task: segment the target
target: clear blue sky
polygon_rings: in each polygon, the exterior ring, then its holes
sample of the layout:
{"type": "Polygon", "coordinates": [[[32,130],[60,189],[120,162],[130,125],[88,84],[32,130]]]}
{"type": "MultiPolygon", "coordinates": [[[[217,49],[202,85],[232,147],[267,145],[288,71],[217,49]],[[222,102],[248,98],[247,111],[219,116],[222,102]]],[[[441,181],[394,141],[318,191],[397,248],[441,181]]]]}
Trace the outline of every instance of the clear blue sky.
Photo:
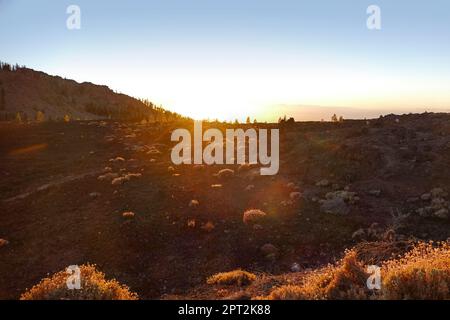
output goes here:
{"type": "Polygon", "coordinates": [[[370,0],[317,0],[313,1],[291,0],[192,0],[129,1],[83,0],[0,0],[0,60],[25,65],[35,69],[77,80],[109,85],[112,89],[139,97],[147,97],[172,109],[193,115],[228,118],[241,117],[244,112],[254,114],[274,114],[275,105],[305,105],[344,106],[369,109],[378,108],[395,110],[429,108],[450,108],[450,0],[370,0]],[[381,7],[382,29],[377,31],[366,29],[366,9],[371,3],[381,7]],[[81,30],[69,31],[66,27],[66,7],[72,3],[81,7],[81,30]]]}

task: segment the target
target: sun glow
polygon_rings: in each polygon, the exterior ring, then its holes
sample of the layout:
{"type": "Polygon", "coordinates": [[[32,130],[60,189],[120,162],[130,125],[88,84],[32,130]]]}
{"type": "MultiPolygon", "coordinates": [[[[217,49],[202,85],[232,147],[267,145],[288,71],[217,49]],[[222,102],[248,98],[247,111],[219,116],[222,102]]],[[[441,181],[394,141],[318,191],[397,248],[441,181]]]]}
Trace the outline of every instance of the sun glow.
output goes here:
{"type": "Polygon", "coordinates": [[[277,106],[284,104],[289,105],[301,104],[306,105],[329,106],[340,106],[364,108],[397,108],[415,103],[417,107],[426,105],[429,96],[440,97],[450,100],[450,94],[442,87],[424,87],[423,80],[419,81],[403,76],[363,70],[353,71],[342,68],[299,67],[291,69],[243,69],[179,70],[160,76],[157,81],[151,84],[156,99],[175,111],[197,119],[217,119],[231,121],[235,120],[244,121],[247,116],[263,121],[267,120],[272,121],[283,115],[277,106]]]}
{"type": "MultiPolygon", "coordinates": [[[[350,70],[339,67],[330,68],[307,66],[296,66],[291,68],[207,68],[176,68],[132,71],[123,70],[121,79],[115,78],[115,74],[105,70],[108,79],[115,79],[108,83],[113,88],[121,88],[124,93],[139,97],[146,98],[170,110],[198,120],[204,119],[233,121],[237,118],[241,123],[248,117],[262,121],[276,121],[281,115],[295,116],[296,111],[294,107],[299,105],[310,106],[358,108],[360,113],[354,112],[350,115],[365,118],[369,109],[383,110],[384,114],[409,110],[423,112],[425,107],[446,107],[446,101],[450,101],[450,93],[445,86],[449,79],[434,79],[433,84],[437,81],[440,85],[427,84],[427,77],[419,78],[408,75],[399,75],[370,70],[350,70]]],[[[320,120],[324,115],[319,108],[311,113],[309,120],[320,120]]],[[[102,84],[102,78],[95,81],[102,84]]]]}

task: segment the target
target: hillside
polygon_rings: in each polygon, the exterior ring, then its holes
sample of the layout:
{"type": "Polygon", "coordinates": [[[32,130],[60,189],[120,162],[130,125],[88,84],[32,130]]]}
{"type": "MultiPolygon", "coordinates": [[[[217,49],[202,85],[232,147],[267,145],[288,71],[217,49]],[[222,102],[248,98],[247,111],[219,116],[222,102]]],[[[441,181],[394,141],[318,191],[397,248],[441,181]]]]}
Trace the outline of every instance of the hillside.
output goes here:
{"type": "MultiPolygon", "coordinates": [[[[192,128],[192,123],[167,122],[156,125],[115,121],[86,121],[31,123],[0,122],[0,188],[1,200],[0,239],[4,240],[0,250],[0,299],[15,299],[46,276],[64,270],[68,265],[94,263],[106,276],[126,285],[142,299],[215,298],[253,298],[269,295],[273,298],[309,297],[301,283],[313,271],[320,272],[319,285],[312,277],[311,284],[319,298],[336,298],[335,294],[322,288],[335,276],[346,281],[339,270],[356,270],[356,278],[349,279],[364,284],[364,277],[359,276],[360,263],[381,265],[392,256],[405,253],[419,241],[445,241],[449,238],[450,144],[449,114],[393,115],[369,121],[319,122],[283,124],[280,129],[280,170],[277,176],[260,176],[258,168],[234,165],[190,166],[174,166],[170,159],[171,133],[176,127],[192,128]],[[241,268],[258,276],[246,289],[239,285],[205,284],[209,276],[241,268]],[[246,223],[243,217],[248,209],[257,209],[266,213],[257,223],[246,223]],[[358,263],[350,253],[340,269],[326,269],[327,263],[334,263],[345,255],[347,248],[354,248],[358,263]],[[218,174],[224,167],[234,171],[228,176],[218,174]],[[279,286],[295,285],[286,291],[275,291],[279,286]]],[[[444,246],[442,256],[424,258],[444,267],[442,284],[448,283],[448,246],[444,246]]],[[[223,130],[233,125],[204,123],[204,127],[213,126],[223,130]]],[[[412,270],[425,265],[420,259],[409,266],[412,270]]],[[[254,124],[258,128],[278,125],[254,124]]]]}
{"type": "Polygon", "coordinates": [[[106,86],[97,85],[87,82],[80,83],[27,68],[0,63],[0,120],[12,120],[17,118],[17,114],[20,114],[22,120],[36,120],[38,112],[43,112],[43,120],[62,120],[67,114],[71,119],[79,120],[108,119],[106,118],[139,121],[143,120],[152,121],[160,121],[173,120],[179,116],[154,105],[150,102],[138,100],[124,94],[116,93],[106,86]]]}

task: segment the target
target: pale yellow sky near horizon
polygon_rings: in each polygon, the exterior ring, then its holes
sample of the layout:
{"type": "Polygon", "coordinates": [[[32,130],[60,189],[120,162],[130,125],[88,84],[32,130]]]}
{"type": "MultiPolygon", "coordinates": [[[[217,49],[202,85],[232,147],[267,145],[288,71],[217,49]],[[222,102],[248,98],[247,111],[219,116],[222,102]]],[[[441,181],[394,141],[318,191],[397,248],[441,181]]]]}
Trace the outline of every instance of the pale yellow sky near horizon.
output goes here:
{"type": "MultiPolygon", "coordinates": [[[[117,76],[117,69],[82,66],[64,69],[64,76],[80,81],[90,81],[95,83],[108,85],[111,89],[139,98],[146,98],[157,104],[161,104],[167,109],[197,119],[244,120],[247,116],[263,121],[275,121],[283,115],[292,116],[299,120],[327,120],[334,112],[347,118],[368,118],[377,117],[381,114],[433,111],[440,112],[450,110],[450,91],[446,86],[449,80],[436,78],[432,82],[420,77],[407,75],[402,76],[381,72],[354,71],[341,68],[310,68],[285,70],[255,69],[251,70],[227,68],[194,69],[182,68],[155,70],[151,77],[147,76],[150,71],[127,68],[119,71],[120,77],[117,76]]],[[[56,68],[49,73],[61,75],[61,70],[56,68]]]]}
{"type": "Polygon", "coordinates": [[[296,75],[292,72],[286,73],[260,74],[256,71],[251,74],[238,74],[238,70],[228,71],[221,70],[220,74],[210,71],[202,73],[167,73],[159,76],[157,81],[141,79],[137,76],[133,76],[132,88],[127,89],[125,83],[118,83],[116,87],[124,87],[127,93],[140,97],[147,97],[173,111],[198,119],[209,119],[232,120],[236,118],[242,121],[248,116],[266,121],[273,121],[284,115],[292,116],[299,120],[307,116],[307,120],[319,120],[325,116],[324,110],[343,114],[344,117],[370,118],[373,113],[407,113],[450,109],[450,92],[443,83],[436,85],[437,81],[429,84],[412,78],[404,78],[392,75],[386,77],[365,75],[361,73],[344,71],[316,70],[314,76],[300,72],[296,75]],[[307,110],[299,106],[309,106],[307,110]],[[147,96],[144,92],[151,92],[147,96]]]}

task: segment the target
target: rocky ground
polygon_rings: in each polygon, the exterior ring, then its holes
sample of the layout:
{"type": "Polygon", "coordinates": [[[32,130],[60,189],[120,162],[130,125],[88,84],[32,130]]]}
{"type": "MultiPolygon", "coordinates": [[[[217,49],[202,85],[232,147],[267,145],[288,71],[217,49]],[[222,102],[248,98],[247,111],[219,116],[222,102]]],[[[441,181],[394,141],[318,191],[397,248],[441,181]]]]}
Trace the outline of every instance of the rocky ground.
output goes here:
{"type": "MultiPolygon", "coordinates": [[[[205,288],[206,278],[215,273],[240,268],[268,276],[254,288],[260,291],[341,258],[345,249],[354,246],[370,247],[370,243],[399,244],[417,240],[444,240],[450,237],[450,220],[448,196],[450,189],[450,115],[430,114],[389,116],[377,120],[336,123],[309,122],[282,125],[280,135],[280,170],[277,176],[260,176],[258,167],[238,166],[175,166],[170,162],[171,131],[187,123],[151,124],[136,124],[107,121],[52,122],[36,124],[0,123],[0,130],[0,291],[0,299],[15,299],[42,278],[75,264],[95,263],[107,276],[127,285],[145,299],[189,297],[212,298],[228,297],[231,293],[205,288]]],[[[262,124],[255,127],[277,127],[262,124]]]]}

